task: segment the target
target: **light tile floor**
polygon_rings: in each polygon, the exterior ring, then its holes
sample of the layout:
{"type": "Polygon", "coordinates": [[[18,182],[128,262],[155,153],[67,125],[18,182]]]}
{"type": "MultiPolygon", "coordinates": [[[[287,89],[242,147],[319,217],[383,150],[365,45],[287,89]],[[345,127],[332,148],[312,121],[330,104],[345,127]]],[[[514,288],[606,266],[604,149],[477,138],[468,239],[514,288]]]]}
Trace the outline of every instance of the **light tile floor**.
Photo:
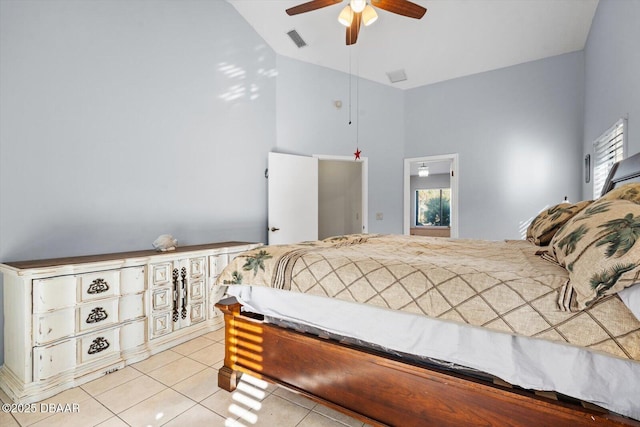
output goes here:
{"type": "MultiPolygon", "coordinates": [[[[361,422],[286,390],[245,375],[234,394],[217,388],[217,373],[224,357],[224,330],[219,330],[192,340],[120,370],[78,387],[66,391],[36,404],[36,413],[0,412],[0,427],[37,426],[85,427],[90,426],[113,427],[187,426],[191,427],[208,426],[328,427],[363,426],[361,422]],[[55,412],[55,408],[66,405],[73,411],[75,403],[77,410],[71,413],[55,412]]],[[[0,390],[0,400],[4,403],[11,403],[6,395],[0,390]]]]}

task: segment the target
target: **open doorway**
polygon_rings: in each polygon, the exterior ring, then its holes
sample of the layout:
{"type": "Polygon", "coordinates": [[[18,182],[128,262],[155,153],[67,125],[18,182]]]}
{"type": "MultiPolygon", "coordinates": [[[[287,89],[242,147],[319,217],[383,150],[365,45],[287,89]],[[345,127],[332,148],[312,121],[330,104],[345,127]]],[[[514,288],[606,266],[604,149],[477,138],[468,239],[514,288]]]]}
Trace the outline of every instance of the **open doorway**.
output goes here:
{"type": "Polygon", "coordinates": [[[404,219],[403,230],[404,234],[423,235],[458,238],[458,157],[457,153],[453,154],[412,158],[405,159],[404,168],[404,219]]]}
{"type": "Polygon", "coordinates": [[[366,158],[354,161],[353,157],[317,155],[318,161],[318,238],[322,239],[338,235],[364,233],[368,232],[368,209],[367,162],[366,158]]]}
{"type": "Polygon", "coordinates": [[[268,245],[287,244],[320,239],[337,235],[368,232],[368,158],[354,161],[353,157],[319,155],[307,156],[270,152],[268,159],[268,245]],[[338,181],[332,176],[337,169],[347,169],[338,181]],[[345,168],[323,167],[333,162],[345,168]],[[321,198],[320,194],[328,187],[331,191],[321,198]],[[324,225],[322,234],[319,233],[321,221],[324,225]]]}

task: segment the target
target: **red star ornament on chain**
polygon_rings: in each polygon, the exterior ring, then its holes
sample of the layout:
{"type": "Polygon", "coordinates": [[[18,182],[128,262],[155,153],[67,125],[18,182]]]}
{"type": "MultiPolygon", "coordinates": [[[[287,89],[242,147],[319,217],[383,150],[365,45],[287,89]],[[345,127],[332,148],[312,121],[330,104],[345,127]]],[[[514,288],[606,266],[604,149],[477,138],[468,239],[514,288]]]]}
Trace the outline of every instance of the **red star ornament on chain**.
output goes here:
{"type": "Polygon", "coordinates": [[[358,147],[357,147],[355,152],[354,153],[355,159],[353,160],[359,160],[360,158],[361,151],[360,151],[358,147]]]}

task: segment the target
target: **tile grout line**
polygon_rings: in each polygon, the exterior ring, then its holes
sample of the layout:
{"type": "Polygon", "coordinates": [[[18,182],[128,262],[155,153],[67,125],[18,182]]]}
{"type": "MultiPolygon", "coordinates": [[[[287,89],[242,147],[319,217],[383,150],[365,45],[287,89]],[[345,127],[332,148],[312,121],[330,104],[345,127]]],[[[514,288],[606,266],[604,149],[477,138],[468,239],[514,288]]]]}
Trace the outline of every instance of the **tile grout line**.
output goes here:
{"type": "MultiPolygon", "coordinates": [[[[107,407],[100,401],[93,396],[92,397],[97,403],[103,407],[111,414],[112,414],[112,417],[106,418],[108,419],[102,421],[98,424],[94,424],[94,426],[97,425],[101,424],[107,421],[115,416],[115,417],[119,418],[117,414],[112,411],[107,407]]],[[[129,425],[129,424],[125,422],[125,424],[129,425]]],[[[87,391],[85,390],[84,390],[85,392],[87,391]]],[[[122,420],[123,422],[125,421],[123,420],[122,420]]]]}
{"type": "MultiPolygon", "coordinates": [[[[147,400],[153,397],[167,389],[170,388],[163,383],[143,373],[141,376],[145,376],[154,381],[162,385],[165,388],[149,396],[141,401],[136,403],[131,406],[129,406],[117,413],[113,412],[108,408],[112,413],[120,418],[120,414],[121,414],[141,404],[147,400]]],[[[126,382],[122,384],[130,383],[133,379],[126,382]]],[[[140,377],[136,377],[136,379],[140,379],[140,377]]],[[[97,401],[101,404],[103,402],[97,401]]],[[[116,388],[118,387],[114,387],[114,389],[116,388]]],[[[101,395],[103,394],[105,393],[101,393],[101,395]]],[[[129,425],[128,423],[125,424],[129,425]]]]}

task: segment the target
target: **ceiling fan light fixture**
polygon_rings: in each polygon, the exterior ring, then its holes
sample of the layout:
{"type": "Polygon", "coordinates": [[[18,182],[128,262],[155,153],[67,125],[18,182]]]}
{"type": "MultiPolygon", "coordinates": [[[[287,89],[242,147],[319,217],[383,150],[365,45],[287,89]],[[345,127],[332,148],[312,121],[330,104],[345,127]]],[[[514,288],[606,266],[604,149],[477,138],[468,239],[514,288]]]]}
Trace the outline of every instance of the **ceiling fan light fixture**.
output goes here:
{"type": "Polygon", "coordinates": [[[419,167],[418,172],[418,176],[421,177],[428,177],[429,175],[429,169],[424,163],[419,167]]]}
{"type": "Polygon", "coordinates": [[[350,5],[348,5],[343,8],[338,17],[338,21],[343,25],[346,27],[350,26],[352,22],[354,13],[350,5]]]}
{"type": "Polygon", "coordinates": [[[367,4],[366,0],[350,0],[350,6],[354,13],[358,13],[362,12],[367,4]]]}
{"type": "Polygon", "coordinates": [[[367,4],[364,9],[362,13],[362,19],[365,26],[368,26],[373,23],[378,19],[378,16],[375,10],[371,5],[367,4]]]}

